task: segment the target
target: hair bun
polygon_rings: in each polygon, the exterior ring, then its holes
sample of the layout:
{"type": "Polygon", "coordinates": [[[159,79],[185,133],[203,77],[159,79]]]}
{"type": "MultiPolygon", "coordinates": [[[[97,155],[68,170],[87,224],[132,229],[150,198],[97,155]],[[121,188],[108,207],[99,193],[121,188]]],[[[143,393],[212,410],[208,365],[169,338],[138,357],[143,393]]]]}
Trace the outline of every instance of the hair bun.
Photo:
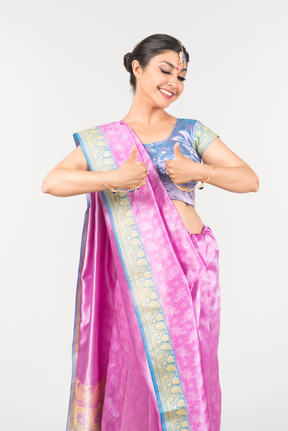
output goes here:
{"type": "Polygon", "coordinates": [[[127,71],[130,72],[132,71],[132,53],[128,52],[130,53],[125,54],[124,57],[124,65],[127,71]]]}

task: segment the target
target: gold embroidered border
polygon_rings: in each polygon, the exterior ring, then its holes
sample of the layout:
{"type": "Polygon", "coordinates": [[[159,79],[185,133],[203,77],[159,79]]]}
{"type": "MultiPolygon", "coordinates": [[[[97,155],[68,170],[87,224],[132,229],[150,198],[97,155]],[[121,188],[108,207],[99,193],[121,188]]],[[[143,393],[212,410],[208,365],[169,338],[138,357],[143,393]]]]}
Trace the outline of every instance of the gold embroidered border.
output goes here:
{"type": "MultiPolygon", "coordinates": [[[[82,291],[81,282],[81,277],[79,277],[77,287],[77,297],[76,304],[77,302],[76,316],[76,320],[74,348],[74,358],[75,370],[77,364],[79,348],[79,324],[81,317],[81,289],[82,291]]],[[[77,408],[76,399],[77,377],[75,380],[73,387],[71,407],[71,416],[69,428],[72,431],[74,430],[74,426],[75,410],[77,408]]],[[[81,256],[81,261],[80,265],[79,274],[83,273],[82,272],[84,260],[86,240],[87,238],[88,219],[89,215],[87,211],[85,222],[84,232],[83,245],[81,256]]]]}
{"type": "MultiPolygon", "coordinates": [[[[182,386],[175,356],[161,304],[151,271],[132,210],[130,201],[126,193],[113,193],[105,190],[105,195],[110,207],[120,249],[120,253],[124,262],[132,291],[133,300],[138,312],[146,339],[148,350],[154,373],[164,414],[166,429],[170,431],[189,430],[189,420],[182,386]]],[[[109,146],[106,141],[104,136],[99,128],[95,127],[78,133],[81,139],[94,171],[116,169],[117,166],[109,146]]]]}
{"type": "Polygon", "coordinates": [[[107,379],[103,378],[98,385],[92,386],[86,386],[81,383],[78,379],[76,379],[74,388],[75,392],[75,399],[73,411],[73,415],[71,419],[72,429],[74,431],[101,431],[101,426],[102,412],[103,408],[106,380],[107,379]]]}

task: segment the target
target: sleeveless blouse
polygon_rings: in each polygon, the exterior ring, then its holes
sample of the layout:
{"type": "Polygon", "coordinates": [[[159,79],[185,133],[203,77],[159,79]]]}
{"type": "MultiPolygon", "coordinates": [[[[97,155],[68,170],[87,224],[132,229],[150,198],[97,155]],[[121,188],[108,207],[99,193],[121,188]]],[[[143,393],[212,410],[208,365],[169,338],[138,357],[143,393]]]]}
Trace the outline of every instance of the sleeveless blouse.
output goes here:
{"type": "MultiPolygon", "coordinates": [[[[199,121],[192,119],[182,119],[178,118],[171,134],[168,138],[162,141],[158,141],[151,143],[142,143],[148,153],[171,199],[175,199],[183,201],[190,205],[194,206],[195,200],[195,190],[187,192],[178,189],[166,173],[166,168],[165,161],[175,159],[174,146],[179,141],[179,148],[182,154],[196,162],[201,163],[203,153],[208,146],[218,135],[199,121]]],[[[178,185],[191,189],[197,185],[197,181],[192,181],[187,183],[178,185]]]]}

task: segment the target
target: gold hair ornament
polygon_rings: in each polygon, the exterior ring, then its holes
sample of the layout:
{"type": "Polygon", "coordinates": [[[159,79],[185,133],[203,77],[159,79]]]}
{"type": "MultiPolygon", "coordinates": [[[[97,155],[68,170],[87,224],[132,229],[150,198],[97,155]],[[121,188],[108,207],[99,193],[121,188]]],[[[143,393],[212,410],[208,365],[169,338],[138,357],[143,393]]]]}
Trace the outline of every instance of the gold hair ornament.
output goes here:
{"type": "Polygon", "coordinates": [[[179,43],[181,47],[181,51],[179,53],[179,66],[183,65],[187,60],[185,54],[183,50],[183,46],[178,40],[178,44],[179,43]]]}
{"type": "Polygon", "coordinates": [[[189,189],[185,187],[182,187],[175,183],[169,174],[167,168],[166,171],[167,175],[171,178],[172,181],[178,189],[183,191],[186,192],[190,192],[194,190],[199,188],[201,191],[204,187],[204,184],[211,179],[211,177],[215,174],[216,168],[213,164],[213,169],[211,173],[207,178],[207,179],[202,182],[200,182],[202,183],[198,186],[193,187],[195,188],[189,189]]]}

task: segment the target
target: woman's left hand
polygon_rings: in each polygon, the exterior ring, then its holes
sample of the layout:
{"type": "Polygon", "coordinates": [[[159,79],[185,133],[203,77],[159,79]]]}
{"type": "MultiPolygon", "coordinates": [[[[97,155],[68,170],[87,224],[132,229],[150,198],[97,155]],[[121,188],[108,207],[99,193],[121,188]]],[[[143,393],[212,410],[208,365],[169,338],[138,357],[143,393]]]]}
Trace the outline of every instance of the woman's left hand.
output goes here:
{"type": "Polygon", "coordinates": [[[198,178],[199,172],[199,163],[192,160],[184,156],[181,152],[179,146],[179,141],[174,146],[175,159],[171,160],[166,160],[165,164],[167,171],[169,175],[176,184],[184,184],[194,180],[194,181],[198,181],[197,176],[198,178]]]}

